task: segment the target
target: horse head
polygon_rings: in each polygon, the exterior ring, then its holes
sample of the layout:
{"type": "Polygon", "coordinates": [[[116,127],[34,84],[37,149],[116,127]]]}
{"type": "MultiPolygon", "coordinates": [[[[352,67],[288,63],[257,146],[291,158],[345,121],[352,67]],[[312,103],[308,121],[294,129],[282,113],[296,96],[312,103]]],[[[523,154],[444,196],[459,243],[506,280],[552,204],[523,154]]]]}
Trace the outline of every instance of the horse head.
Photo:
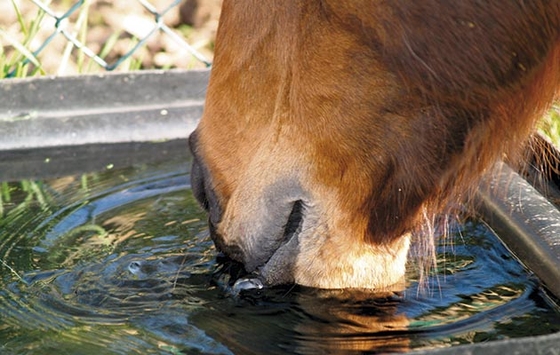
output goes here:
{"type": "Polygon", "coordinates": [[[494,3],[437,0],[407,1],[330,0],[224,1],[216,42],[215,55],[203,117],[189,141],[194,157],[192,180],[194,195],[209,212],[210,231],[217,248],[269,284],[296,283],[319,288],[384,288],[402,282],[411,238],[431,238],[428,232],[436,216],[463,201],[484,171],[506,153],[511,156],[531,133],[535,120],[552,100],[560,82],[560,7],[557,2],[542,1],[494,3]]]}

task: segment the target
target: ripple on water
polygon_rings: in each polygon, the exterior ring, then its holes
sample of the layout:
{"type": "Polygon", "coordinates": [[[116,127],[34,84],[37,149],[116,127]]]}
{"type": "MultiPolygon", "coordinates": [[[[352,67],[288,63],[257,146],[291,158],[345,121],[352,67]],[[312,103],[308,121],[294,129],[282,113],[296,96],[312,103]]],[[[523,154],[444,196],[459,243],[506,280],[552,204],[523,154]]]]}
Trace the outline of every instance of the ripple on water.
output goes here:
{"type": "Polygon", "coordinates": [[[470,221],[459,228],[452,248],[442,241],[436,272],[428,281],[427,292],[420,291],[412,267],[408,289],[403,293],[373,295],[365,292],[316,290],[299,287],[267,288],[231,286],[234,282],[227,277],[227,265],[218,265],[215,251],[206,229],[206,216],[198,207],[192,195],[184,162],[172,161],[34,182],[4,183],[4,209],[0,224],[0,351],[9,354],[78,353],[82,354],[177,353],[326,353],[374,351],[403,351],[413,348],[434,347],[556,332],[560,330],[560,310],[542,290],[538,282],[519,265],[483,224],[470,221]]]}

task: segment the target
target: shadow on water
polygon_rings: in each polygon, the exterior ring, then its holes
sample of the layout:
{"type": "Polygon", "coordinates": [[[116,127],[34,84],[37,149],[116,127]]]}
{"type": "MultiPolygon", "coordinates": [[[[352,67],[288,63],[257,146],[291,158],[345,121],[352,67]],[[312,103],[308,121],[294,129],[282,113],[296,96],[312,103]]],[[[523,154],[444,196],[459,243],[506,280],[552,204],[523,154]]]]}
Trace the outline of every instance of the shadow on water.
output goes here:
{"type": "Polygon", "coordinates": [[[560,307],[546,295],[538,281],[519,264],[483,224],[471,220],[456,229],[453,246],[444,241],[439,248],[440,260],[426,292],[420,292],[412,269],[406,292],[400,293],[372,294],[354,291],[331,291],[292,287],[247,290],[237,294],[231,291],[230,283],[207,232],[205,215],[197,205],[190,191],[188,173],[189,161],[182,151],[158,159],[124,164],[102,163],[91,173],[72,173],[63,177],[1,182],[2,214],[0,224],[0,354],[129,354],[133,353],[206,354],[358,353],[395,352],[560,332],[560,307]]]}

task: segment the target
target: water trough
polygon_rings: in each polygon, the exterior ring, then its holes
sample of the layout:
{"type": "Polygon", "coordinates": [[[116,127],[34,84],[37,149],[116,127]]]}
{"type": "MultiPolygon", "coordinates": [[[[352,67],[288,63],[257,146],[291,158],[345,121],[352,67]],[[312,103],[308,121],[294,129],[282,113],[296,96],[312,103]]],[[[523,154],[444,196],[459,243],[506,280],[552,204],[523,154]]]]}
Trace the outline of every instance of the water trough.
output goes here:
{"type": "MultiPolygon", "coordinates": [[[[134,73],[71,77],[6,80],[0,82],[0,131],[2,135],[0,142],[0,181],[16,181],[22,179],[60,176],[96,170],[108,164],[161,159],[171,152],[182,151],[187,155],[186,139],[195,127],[201,115],[209,72],[205,70],[193,71],[151,71],[134,73]]],[[[550,200],[508,166],[501,164],[480,189],[477,197],[481,217],[526,267],[539,277],[552,295],[560,299],[560,211],[550,200]]],[[[560,342],[560,332],[551,335],[494,341],[482,344],[464,345],[423,352],[448,354],[483,353],[487,354],[510,353],[557,353],[560,342]]],[[[557,190],[557,186],[549,185],[549,191],[557,190]]]]}

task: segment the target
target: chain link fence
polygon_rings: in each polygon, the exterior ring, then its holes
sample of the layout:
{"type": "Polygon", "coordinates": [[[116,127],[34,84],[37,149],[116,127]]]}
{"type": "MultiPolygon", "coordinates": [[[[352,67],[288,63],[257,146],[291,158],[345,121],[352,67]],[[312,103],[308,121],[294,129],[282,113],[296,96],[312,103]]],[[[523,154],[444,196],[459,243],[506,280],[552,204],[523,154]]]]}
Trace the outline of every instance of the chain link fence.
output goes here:
{"type": "Polygon", "coordinates": [[[221,1],[217,0],[82,0],[78,1],[2,0],[0,7],[0,38],[3,47],[0,53],[1,76],[8,77],[47,74],[64,75],[100,71],[144,69],[163,68],[188,68],[207,67],[211,65],[213,41],[221,1]]]}

